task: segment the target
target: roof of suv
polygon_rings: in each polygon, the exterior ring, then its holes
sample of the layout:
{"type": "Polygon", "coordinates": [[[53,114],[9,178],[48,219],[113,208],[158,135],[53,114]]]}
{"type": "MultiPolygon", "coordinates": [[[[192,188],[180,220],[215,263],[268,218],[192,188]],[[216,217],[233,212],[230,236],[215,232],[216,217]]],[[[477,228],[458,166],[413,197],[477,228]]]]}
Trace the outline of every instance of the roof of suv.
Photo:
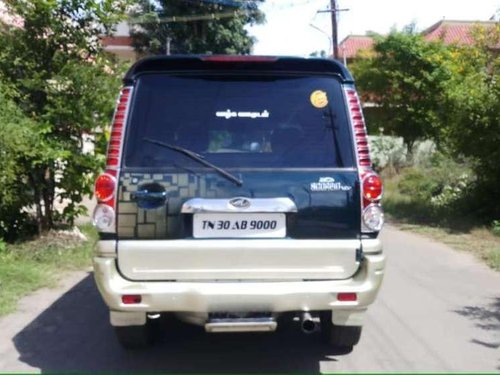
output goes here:
{"type": "Polygon", "coordinates": [[[128,84],[132,83],[141,73],[152,72],[181,71],[191,70],[192,71],[216,71],[229,70],[267,72],[289,72],[321,74],[333,74],[338,76],[345,82],[354,82],[350,73],[344,65],[332,59],[289,57],[255,56],[235,55],[209,55],[205,56],[191,55],[177,55],[175,56],[157,56],[144,58],[135,63],[129,70],[124,78],[124,82],[128,84]]]}

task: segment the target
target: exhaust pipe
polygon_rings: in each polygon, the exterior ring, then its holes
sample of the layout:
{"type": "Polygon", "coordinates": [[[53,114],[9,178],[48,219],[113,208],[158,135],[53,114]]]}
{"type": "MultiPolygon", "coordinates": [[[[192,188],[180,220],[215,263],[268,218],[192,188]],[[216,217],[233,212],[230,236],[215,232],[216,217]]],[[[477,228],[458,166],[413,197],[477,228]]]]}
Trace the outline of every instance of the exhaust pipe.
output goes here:
{"type": "Polygon", "coordinates": [[[309,312],[303,312],[301,316],[301,328],[304,333],[310,333],[314,332],[317,328],[317,323],[309,312]]]}

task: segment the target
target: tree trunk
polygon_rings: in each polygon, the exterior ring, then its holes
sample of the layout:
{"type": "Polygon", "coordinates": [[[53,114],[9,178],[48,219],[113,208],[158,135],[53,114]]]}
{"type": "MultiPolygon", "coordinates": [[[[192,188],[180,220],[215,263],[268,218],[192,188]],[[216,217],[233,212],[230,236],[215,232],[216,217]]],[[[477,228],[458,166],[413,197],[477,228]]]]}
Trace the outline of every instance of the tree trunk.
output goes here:
{"type": "Polygon", "coordinates": [[[414,156],[413,152],[414,150],[415,140],[405,140],[407,151],[406,159],[407,165],[412,166],[414,162],[414,156]]]}
{"type": "Polygon", "coordinates": [[[33,188],[34,194],[34,200],[36,211],[36,217],[38,233],[41,234],[51,229],[53,225],[53,215],[52,217],[53,210],[54,184],[50,182],[53,180],[53,174],[48,166],[47,167],[36,170],[29,175],[30,182],[33,188]]]}
{"type": "Polygon", "coordinates": [[[45,222],[48,230],[53,227],[53,191],[52,174],[49,168],[46,168],[44,182],[43,190],[42,190],[45,213],[45,222]]]}
{"type": "Polygon", "coordinates": [[[34,200],[36,212],[36,216],[37,228],[38,234],[39,234],[43,233],[44,229],[43,224],[43,212],[41,202],[41,195],[39,187],[36,176],[36,171],[33,173],[29,174],[30,185],[31,184],[32,185],[34,194],[34,200]]]}

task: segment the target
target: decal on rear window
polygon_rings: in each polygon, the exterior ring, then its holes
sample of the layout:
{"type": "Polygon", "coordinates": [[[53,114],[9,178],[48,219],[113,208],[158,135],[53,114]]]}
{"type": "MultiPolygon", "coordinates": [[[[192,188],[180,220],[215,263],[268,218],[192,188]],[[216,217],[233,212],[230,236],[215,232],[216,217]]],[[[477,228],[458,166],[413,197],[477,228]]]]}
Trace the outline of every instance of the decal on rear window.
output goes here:
{"type": "Polygon", "coordinates": [[[349,191],[353,188],[351,186],[345,185],[341,182],[336,182],[334,178],[330,177],[320,177],[318,182],[312,182],[310,185],[310,190],[318,192],[337,191],[349,191]]]}
{"type": "Polygon", "coordinates": [[[325,91],[319,90],[315,90],[310,96],[310,100],[312,105],[316,108],[320,109],[325,108],[328,104],[328,99],[327,94],[325,91]]]}
{"type": "Polygon", "coordinates": [[[228,109],[224,111],[217,111],[216,113],[216,117],[225,118],[225,119],[238,118],[249,118],[253,119],[260,118],[269,118],[270,114],[268,110],[265,110],[261,112],[257,112],[241,111],[238,112],[228,109]]]}

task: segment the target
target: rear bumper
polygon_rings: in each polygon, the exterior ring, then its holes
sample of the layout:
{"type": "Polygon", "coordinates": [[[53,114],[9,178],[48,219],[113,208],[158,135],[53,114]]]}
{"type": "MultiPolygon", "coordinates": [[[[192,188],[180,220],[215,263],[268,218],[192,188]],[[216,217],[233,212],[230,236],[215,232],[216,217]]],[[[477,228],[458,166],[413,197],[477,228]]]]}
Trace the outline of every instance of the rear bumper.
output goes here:
{"type": "MultiPolygon", "coordinates": [[[[341,280],[315,281],[280,281],[264,282],[256,281],[200,282],[130,281],[124,278],[118,271],[115,258],[97,255],[94,259],[94,275],[100,293],[112,312],[134,313],[141,313],[145,317],[145,312],[186,312],[193,313],[258,311],[276,313],[294,311],[308,311],[337,310],[352,313],[357,312],[362,313],[375,299],[384,275],[385,258],[379,240],[368,240],[366,248],[371,252],[366,252],[360,268],[352,278],[341,280]],[[142,295],[142,303],[133,305],[124,305],[120,297],[125,294],[142,295]],[[337,293],[353,292],[357,294],[357,301],[338,301],[337,293]]],[[[342,318],[342,313],[338,313],[337,318],[349,323],[349,313],[342,318]]],[[[112,323],[116,325],[127,325],[117,319],[114,323],[112,313],[112,323]]]]}

